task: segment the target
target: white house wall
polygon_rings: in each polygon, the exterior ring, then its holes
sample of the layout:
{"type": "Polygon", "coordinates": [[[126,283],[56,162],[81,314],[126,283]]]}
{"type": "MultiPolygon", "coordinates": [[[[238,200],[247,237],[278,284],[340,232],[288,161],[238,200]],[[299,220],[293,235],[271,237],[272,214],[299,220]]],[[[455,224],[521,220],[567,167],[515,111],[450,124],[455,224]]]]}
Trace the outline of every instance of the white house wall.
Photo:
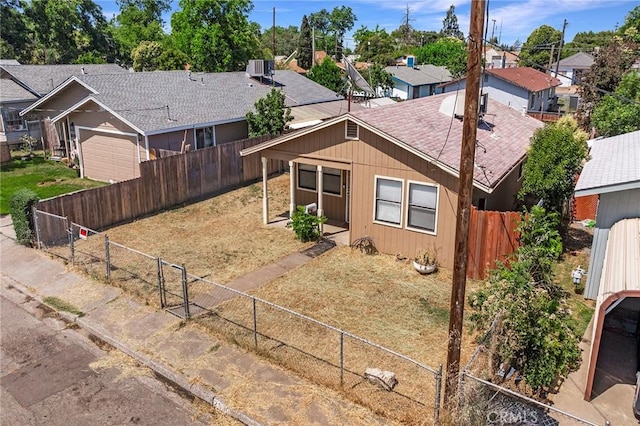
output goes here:
{"type": "Polygon", "coordinates": [[[591,251],[587,280],[584,295],[588,299],[596,299],[600,282],[602,268],[604,263],[607,243],[610,229],[617,222],[626,218],[636,218],[640,217],[640,189],[601,194],[598,206],[596,223],[591,251]]]}
{"type": "MultiPolygon", "coordinates": [[[[573,85],[573,68],[559,68],[557,78],[562,82],[561,86],[563,87],[567,87],[573,85]]],[[[553,75],[555,76],[555,72],[553,75]]]]}

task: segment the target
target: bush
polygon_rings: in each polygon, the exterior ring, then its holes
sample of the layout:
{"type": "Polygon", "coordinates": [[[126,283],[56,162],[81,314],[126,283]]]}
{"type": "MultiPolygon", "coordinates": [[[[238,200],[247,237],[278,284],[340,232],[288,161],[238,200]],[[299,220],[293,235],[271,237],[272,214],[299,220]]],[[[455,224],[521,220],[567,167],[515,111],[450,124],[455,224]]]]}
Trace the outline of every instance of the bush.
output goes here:
{"type": "Polygon", "coordinates": [[[27,189],[20,189],[11,196],[9,208],[17,240],[20,244],[31,245],[33,233],[33,223],[32,208],[39,200],[39,199],[36,193],[27,189]]]}
{"type": "Polygon", "coordinates": [[[297,239],[304,242],[315,240],[318,240],[321,236],[320,229],[320,225],[326,221],[326,217],[318,217],[317,215],[306,213],[304,206],[298,206],[291,219],[286,226],[293,229],[297,239]]]}

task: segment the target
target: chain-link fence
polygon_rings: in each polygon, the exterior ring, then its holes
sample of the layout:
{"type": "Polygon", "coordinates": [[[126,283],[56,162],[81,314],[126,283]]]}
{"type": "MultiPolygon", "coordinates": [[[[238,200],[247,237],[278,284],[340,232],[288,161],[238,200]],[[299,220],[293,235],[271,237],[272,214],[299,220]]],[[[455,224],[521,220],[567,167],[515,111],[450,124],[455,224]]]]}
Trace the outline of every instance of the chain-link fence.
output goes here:
{"type": "Polygon", "coordinates": [[[496,366],[492,364],[491,340],[496,321],[495,319],[492,325],[466,365],[461,372],[458,397],[458,407],[455,420],[456,424],[475,425],[494,425],[498,426],[515,425],[540,425],[544,426],[565,425],[591,425],[596,426],[596,424],[527,396],[517,391],[521,380],[517,373],[507,367],[510,371],[496,371],[496,366]]]}
{"type": "Polygon", "coordinates": [[[317,383],[337,389],[359,403],[384,416],[409,424],[433,424],[439,422],[442,376],[442,365],[437,369],[428,366],[350,333],[267,301],[187,273],[186,265],[177,265],[114,242],[106,235],[73,223],[68,224],[65,218],[35,210],[37,239],[41,248],[67,260],[96,278],[104,279],[151,304],[158,306],[184,319],[192,318],[205,325],[217,335],[235,344],[257,352],[317,383]]]}

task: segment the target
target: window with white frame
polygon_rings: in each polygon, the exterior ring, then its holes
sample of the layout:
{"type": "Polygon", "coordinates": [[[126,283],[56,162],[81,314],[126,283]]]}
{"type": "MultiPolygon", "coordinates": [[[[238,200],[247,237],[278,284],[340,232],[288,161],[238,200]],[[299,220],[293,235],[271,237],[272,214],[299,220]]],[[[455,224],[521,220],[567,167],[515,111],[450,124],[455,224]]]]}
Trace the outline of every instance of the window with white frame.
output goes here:
{"type": "Polygon", "coordinates": [[[408,196],[407,228],[411,228],[423,231],[432,232],[436,232],[436,216],[438,196],[438,187],[434,185],[424,184],[409,181],[408,196]]]}
{"type": "Polygon", "coordinates": [[[389,178],[376,177],[375,200],[375,206],[374,217],[375,221],[400,226],[402,215],[402,203],[403,181],[389,178]]]}
{"type": "MultiPolygon", "coordinates": [[[[341,170],[332,168],[323,167],[323,193],[340,196],[342,187],[342,175],[341,170]]],[[[298,188],[313,191],[317,191],[317,167],[314,165],[302,164],[298,164],[298,188]]]]}

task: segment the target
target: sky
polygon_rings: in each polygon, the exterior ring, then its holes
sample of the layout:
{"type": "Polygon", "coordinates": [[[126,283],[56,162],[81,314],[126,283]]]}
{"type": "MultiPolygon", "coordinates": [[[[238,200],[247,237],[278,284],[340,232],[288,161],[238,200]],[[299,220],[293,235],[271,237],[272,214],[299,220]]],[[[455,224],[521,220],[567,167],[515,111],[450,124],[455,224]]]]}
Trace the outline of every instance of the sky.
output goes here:
{"type": "MultiPolygon", "coordinates": [[[[272,28],[273,8],[276,12],[276,26],[288,27],[293,26],[300,27],[302,16],[317,12],[324,8],[330,12],[336,6],[348,6],[352,9],[357,18],[353,29],[347,34],[345,47],[355,48],[351,34],[363,25],[373,30],[377,26],[390,32],[402,25],[407,5],[410,11],[410,23],[414,29],[438,31],[442,29],[442,22],[450,5],[454,5],[460,29],[466,34],[469,30],[470,0],[427,0],[423,1],[381,0],[347,0],[340,2],[317,0],[253,0],[253,9],[249,17],[251,21],[257,22],[264,29],[272,28]]],[[[561,30],[565,18],[568,22],[565,35],[565,42],[571,41],[577,32],[613,30],[624,22],[626,15],[639,3],[631,0],[488,0],[489,16],[485,24],[489,38],[493,34],[500,39],[500,43],[511,45],[517,40],[524,42],[533,30],[545,24],[561,30]]],[[[115,0],[98,0],[107,18],[111,18],[119,10],[115,0]]],[[[165,16],[166,30],[170,30],[170,12],[165,16]]],[[[172,0],[173,10],[178,9],[178,0],[172,0]]]]}

